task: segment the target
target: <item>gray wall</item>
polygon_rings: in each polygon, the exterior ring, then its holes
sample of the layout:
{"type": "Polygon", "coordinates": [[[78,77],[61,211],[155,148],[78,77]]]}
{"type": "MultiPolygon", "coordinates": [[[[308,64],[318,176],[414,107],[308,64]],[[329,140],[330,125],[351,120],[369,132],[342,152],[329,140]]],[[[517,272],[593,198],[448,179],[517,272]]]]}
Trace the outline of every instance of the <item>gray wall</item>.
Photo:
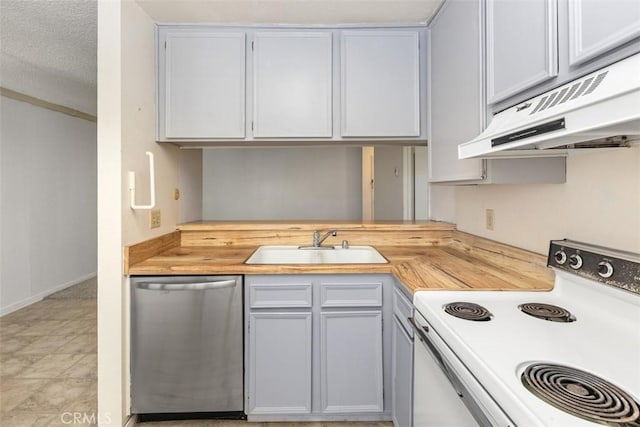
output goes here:
{"type": "Polygon", "coordinates": [[[309,147],[255,148],[233,148],[205,149],[203,155],[203,220],[302,219],[333,219],[344,220],[361,218],[362,203],[361,176],[361,149],[357,147],[309,147]]]}
{"type": "Polygon", "coordinates": [[[96,140],[96,123],[91,122],[4,97],[0,97],[1,108],[0,143],[0,265],[0,315],[34,302],[55,291],[95,276],[97,251],[96,140]]]}
{"type": "Polygon", "coordinates": [[[202,149],[179,150],[179,187],[180,193],[178,215],[178,223],[183,223],[202,219],[202,186],[203,186],[202,149]]]}
{"type": "Polygon", "coordinates": [[[403,220],[403,147],[399,146],[390,146],[388,147],[375,147],[374,164],[374,220],[403,220]]]}

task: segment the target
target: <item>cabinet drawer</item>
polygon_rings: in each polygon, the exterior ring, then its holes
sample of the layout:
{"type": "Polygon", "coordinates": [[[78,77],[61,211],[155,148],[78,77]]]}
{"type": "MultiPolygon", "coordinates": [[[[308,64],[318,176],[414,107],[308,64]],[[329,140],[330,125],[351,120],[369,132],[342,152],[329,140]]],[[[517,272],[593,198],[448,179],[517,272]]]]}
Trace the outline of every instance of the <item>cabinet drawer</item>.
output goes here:
{"type": "Polygon", "coordinates": [[[413,338],[413,329],[409,323],[407,319],[413,315],[413,307],[411,301],[404,295],[400,289],[395,288],[393,295],[393,310],[394,314],[398,319],[405,330],[413,338]]]}
{"type": "Polygon", "coordinates": [[[333,307],[378,307],[382,306],[382,282],[367,282],[365,283],[321,283],[320,288],[321,308],[333,307]]]}
{"type": "Polygon", "coordinates": [[[312,308],[312,283],[282,284],[262,284],[256,283],[249,285],[249,294],[250,308],[312,308]]]}

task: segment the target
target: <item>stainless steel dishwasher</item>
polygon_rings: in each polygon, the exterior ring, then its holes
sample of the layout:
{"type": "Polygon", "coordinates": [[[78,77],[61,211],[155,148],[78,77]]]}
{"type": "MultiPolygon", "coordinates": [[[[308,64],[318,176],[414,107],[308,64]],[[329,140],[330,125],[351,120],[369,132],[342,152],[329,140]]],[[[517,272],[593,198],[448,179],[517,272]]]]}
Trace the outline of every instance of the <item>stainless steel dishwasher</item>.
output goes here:
{"type": "Polygon", "coordinates": [[[152,276],[131,278],[131,374],[132,412],[136,414],[152,414],[218,412],[228,413],[243,412],[243,333],[242,276],[152,276]]]}

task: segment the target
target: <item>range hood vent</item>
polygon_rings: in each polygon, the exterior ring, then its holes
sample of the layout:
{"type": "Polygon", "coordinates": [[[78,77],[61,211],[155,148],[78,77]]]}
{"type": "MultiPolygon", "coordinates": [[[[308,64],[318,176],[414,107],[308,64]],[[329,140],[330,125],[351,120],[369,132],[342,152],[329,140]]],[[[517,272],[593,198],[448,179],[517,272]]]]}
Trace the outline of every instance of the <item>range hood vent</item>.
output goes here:
{"type": "Polygon", "coordinates": [[[594,148],[629,146],[631,141],[640,140],[640,53],[619,62],[505,110],[495,115],[487,129],[474,139],[458,146],[459,158],[490,158],[552,156],[558,155],[552,149],[594,148]]]}

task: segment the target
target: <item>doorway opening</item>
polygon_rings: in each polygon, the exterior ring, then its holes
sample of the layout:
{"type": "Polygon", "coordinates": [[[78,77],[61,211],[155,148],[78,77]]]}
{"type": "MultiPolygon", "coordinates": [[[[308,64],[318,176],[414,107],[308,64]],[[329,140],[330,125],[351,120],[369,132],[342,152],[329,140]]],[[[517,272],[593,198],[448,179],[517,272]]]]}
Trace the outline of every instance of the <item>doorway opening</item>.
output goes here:
{"type": "Polygon", "coordinates": [[[367,146],[362,148],[362,217],[363,221],[384,220],[417,220],[428,219],[427,151],[426,147],[418,146],[367,146]]]}

